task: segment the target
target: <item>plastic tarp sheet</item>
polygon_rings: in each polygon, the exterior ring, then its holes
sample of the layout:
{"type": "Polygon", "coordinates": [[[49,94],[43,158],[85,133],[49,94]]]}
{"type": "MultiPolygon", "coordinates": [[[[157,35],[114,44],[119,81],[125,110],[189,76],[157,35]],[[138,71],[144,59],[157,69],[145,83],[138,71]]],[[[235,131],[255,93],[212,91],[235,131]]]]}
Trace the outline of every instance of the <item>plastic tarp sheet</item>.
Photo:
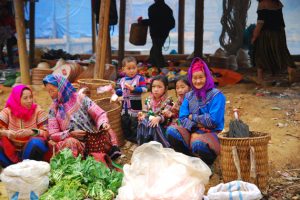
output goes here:
{"type": "MultiPolygon", "coordinates": [[[[83,0],[40,0],[36,2],[35,12],[35,34],[36,38],[62,38],[67,35],[71,38],[91,37],[91,1],[83,0]]],[[[25,10],[25,15],[26,19],[29,19],[29,3],[25,10]]]]}

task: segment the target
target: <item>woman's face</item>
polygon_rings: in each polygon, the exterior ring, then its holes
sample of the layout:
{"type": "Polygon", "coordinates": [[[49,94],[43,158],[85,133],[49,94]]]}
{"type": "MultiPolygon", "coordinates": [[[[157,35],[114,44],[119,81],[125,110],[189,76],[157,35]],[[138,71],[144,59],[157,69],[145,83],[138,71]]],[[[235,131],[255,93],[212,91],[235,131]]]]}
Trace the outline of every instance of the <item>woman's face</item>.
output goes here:
{"type": "Polygon", "coordinates": [[[46,89],[53,100],[58,98],[58,88],[51,84],[46,84],[46,89]]]}
{"type": "Polygon", "coordinates": [[[176,87],[176,92],[179,97],[183,97],[190,89],[190,88],[184,81],[180,80],[178,82],[177,80],[176,87]]]}
{"type": "Polygon", "coordinates": [[[154,80],[152,86],[152,93],[154,97],[155,98],[159,98],[164,94],[166,90],[165,86],[163,82],[159,80],[154,80]]]}
{"type": "Polygon", "coordinates": [[[22,93],[21,100],[21,105],[26,108],[29,109],[30,109],[33,103],[33,96],[31,91],[27,89],[24,89],[22,93]]]}
{"type": "Polygon", "coordinates": [[[206,78],[205,73],[201,71],[196,71],[198,72],[194,72],[192,76],[192,82],[193,86],[197,89],[201,89],[205,84],[206,82],[206,78]]]}

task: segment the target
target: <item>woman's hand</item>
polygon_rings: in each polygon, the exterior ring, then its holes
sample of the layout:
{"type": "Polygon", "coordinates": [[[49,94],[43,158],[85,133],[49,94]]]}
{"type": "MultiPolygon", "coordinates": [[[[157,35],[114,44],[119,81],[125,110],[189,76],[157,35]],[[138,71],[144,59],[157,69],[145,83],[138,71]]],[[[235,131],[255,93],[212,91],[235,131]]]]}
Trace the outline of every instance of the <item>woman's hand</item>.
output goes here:
{"type": "Polygon", "coordinates": [[[19,130],[15,132],[15,137],[18,138],[22,138],[31,136],[35,133],[34,132],[32,129],[23,129],[19,130]]]}
{"type": "Polygon", "coordinates": [[[192,115],[191,113],[188,118],[191,120],[193,120],[192,115]]]}
{"type": "Polygon", "coordinates": [[[15,134],[16,136],[15,132],[16,134],[16,132],[12,130],[1,130],[1,135],[4,136],[8,137],[9,139],[16,138],[15,134]]]}
{"type": "Polygon", "coordinates": [[[80,140],[84,138],[86,134],[86,132],[82,130],[78,130],[80,129],[76,130],[70,132],[70,136],[80,140]]]}
{"type": "Polygon", "coordinates": [[[149,117],[150,122],[150,124],[149,122],[150,127],[157,127],[159,123],[161,118],[158,116],[156,117],[154,117],[150,119],[149,117]]]}
{"type": "Polygon", "coordinates": [[[101,127],[102,127],[102,130],[107,131],[111,128],[110,124],[106,123],[103,123],[101,127]]]}

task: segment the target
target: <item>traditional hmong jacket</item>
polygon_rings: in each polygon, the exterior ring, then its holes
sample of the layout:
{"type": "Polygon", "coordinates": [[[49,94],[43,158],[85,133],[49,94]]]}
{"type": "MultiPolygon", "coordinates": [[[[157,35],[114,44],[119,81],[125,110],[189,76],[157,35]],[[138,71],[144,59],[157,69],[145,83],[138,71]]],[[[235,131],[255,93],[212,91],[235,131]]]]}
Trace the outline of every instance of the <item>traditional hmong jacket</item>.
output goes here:
{"type": "MultiPolygon", "coordinates": [[[[68,102],[64,104],[64,107],[66,114],[65,118],[63,119],[60,114],[53,106],[50,108],[49,115],[49,129],[50,139],[57,142],[63,140],[69,136],[69,132],[76,130],[82,130],[87,132],[92,133],[98,132],[103,123],[109,123],[106,112],[102,109],[95,103],[89,98],[83,95],[76,95],[76,98],[71,98],[68,102]]],[[[117,140],[115,134],[110,135],[112,144],[115,145],[117,144],[117,140]]]]}
{"type": "Polygon", "coordinates": [[[173,101],[171,97],[166,97],[168,96],[163,97],[160,101],[155,104],[153,98],[150,96],[146,98],[145,103],[145,108],[144,112],[146,112],[148,116],[160,116],[161,118],[161,119],[160,123],[166,125],[170,122],[171,122],[171,119],[165,119],[165,118],[162,113],[163,110],[169,110],[171,109],[173,105],[173,101]]]}
{"type": "Polygon", "coordinates": [[[193,91],[187,93],[182,104],[180,108],[179,115],[180,122],[183,127],[190,131],[198,130],[198,123],[206,129],[213,131],[219,131],[223,130],[224,126],[225,102],[225,97],[222,92],[217,89],[213,88],[206,93],[206,100],[199,99],[193,91]],[[190,114],[192,114],[192,120],[188,119],[190,114]]]}
{"type": "Polygon", "coordinates": [[[29,120],[25,121],[19,118],[18,118],[12,114],[10,108],[4,108],[0,113],[0,127],[7,129],[16,131],[22,129],[32,129],[36,134],[37,135],[47,138],[48,137],[47,124],[47,113],[38,106],[35,111],[31,118],[29,120]]]}
{"type": "Polygon", "coordinates": [[[146,82],[144,77],[140,75],[136,74],[133,78],[129,77],[123,77],[120,81],[120,88],[116,92],[118,96],[123,96],[123,109],[122,113],[124,113],[127,108],[128,113],[134,116],[136,116],[138,112],[142,110],[142,108],[141,93],[146,92],[147,92],[146,82]],[[134,89],[132,92],[126,88],[125,84],[128,84],[134,87],[134,89]]]}

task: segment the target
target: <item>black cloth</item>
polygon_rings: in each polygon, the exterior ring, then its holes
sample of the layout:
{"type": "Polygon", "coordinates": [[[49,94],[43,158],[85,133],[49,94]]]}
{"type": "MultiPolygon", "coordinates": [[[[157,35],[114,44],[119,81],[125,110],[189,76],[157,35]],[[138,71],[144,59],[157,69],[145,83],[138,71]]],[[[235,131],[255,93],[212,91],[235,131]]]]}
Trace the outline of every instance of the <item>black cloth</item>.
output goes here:
{"type": "MultiPolygon", "coordinates": [[[[118,22],[118,14],[116,4],[116,0],[111,0],[110,8],[109,19],[109,25],[116,25],[118,22]]],[[[101,0],[93,0],[93,9],[94,13],[96,16],[96,22],[98,25],[99,21],[99,14],[101,2],[101,0]]]]}
{"type": "Polygon", "coordinates": [[[258,18],[257,20],[260,21],[264,21],[263,29],[266,30],[279,30],[285,27],[285,25],[283,17],[282,8],[278,9],[261,9],[257,10],[258,18]]]}
{"type": "Polygon", "coordinates": [[[138,121],[137,117],[130,116],[128,113],[126,113],[121,116],[121,122],[122,126],[123,134],[126,140],[128,140],[132,142],[137,143],[137,131],[138,121]]]}

